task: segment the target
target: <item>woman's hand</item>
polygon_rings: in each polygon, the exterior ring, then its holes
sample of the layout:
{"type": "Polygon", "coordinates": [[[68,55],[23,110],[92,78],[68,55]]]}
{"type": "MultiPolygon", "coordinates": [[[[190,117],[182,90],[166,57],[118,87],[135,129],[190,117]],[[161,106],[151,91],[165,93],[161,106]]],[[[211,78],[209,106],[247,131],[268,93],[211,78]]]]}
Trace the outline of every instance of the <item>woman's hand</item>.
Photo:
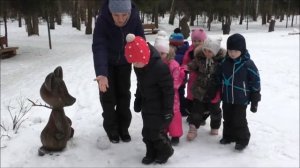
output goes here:
{"type": "Polygon", "coordinates": [[[101,92],[106,92],[109,87],[108,82],[108,80],[106,76],[105,76],[99,75],[101,76],[97,76],[94,80],[98,82],[98,85],[101,92]]]}

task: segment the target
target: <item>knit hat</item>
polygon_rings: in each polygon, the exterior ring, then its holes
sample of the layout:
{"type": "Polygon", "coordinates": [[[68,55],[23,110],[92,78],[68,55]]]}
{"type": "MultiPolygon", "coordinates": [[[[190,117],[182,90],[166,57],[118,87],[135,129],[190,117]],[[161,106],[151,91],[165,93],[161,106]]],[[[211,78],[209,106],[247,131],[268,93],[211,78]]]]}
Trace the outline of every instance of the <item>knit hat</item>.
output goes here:
{"type": "Polygon", "coordinates": [[[169,45],[169,41],[166,39],[156,39],[154,45],[155,48],[158,52],[163,53],[167,53],[168,55],[170,47],[169,45]]]}
{"type": "Polygon", "coordinates": [[[148,64],[150,57],[150,50],[147,43],[146,42],[143,38],[139,36],[135,36],[134,34],[128,34],[126,37],[127,44],[125,46],[125,54],[126,60],[130,63],[140,62],[146,64],[148,64]]]}
{"type": "Polygon", "coordinates": [[[168,36],[166,32],[162,30],[160,30],[159,32],[158,30],[157,37],[155,39],[155,44],[158,40],[163,39],[169,40],[167,39],[168,37],[166,36],[168,36]]]}
{"type": "Polygon", "coordinates": [[[242,52],[240,53],[244,53],[246,50],[246,44],[245,39],[241,34],[235,33],[237,34],[234,34],[230,36],[229,37],[227,40],[227,49],[230,50],[237,50],[242,52]]]}
{"type": "Polygon", "coordinates": [[[203,29],[199,28],[200,29],[193,29],[191,35],[191,37],[192,41],[197,40],[199,40],[204,41],[207,37],[205,31],[203,29]]]}
{"type": "Polygon", "coordinates": [[[174,46],[179,46],[183,45],[184,41],[184,37],[182,33],[175,33],[171,34],[171,35],[169,39],[170,44],[174,46]]]}
{"type": "Polygon", "coordinates": [[[155,47],[157,51],[165,53],[169,53],[169,42],[167,37],[167,33],[165,31],[161,30],[158,33],[156,39],[155,37],[154,47],[155,47]]]}
{"type": "Polygon", "coordinates": [[[221,47],[220,47],[222,39],[220,38],[221,39],[217,39],[207,38],[204,42],[203,46],[202,47],[202,51],[203,49],[207,49],[211,51],[212,51],[213,55],[216,56],[216,55],[219,51],[221,47]]]}
{"type": "Polygon", "coordinates": [[[131,11],[131,0],[109,0],[109,2],[108,6],[111,13],[130,13],[131,11]]]}

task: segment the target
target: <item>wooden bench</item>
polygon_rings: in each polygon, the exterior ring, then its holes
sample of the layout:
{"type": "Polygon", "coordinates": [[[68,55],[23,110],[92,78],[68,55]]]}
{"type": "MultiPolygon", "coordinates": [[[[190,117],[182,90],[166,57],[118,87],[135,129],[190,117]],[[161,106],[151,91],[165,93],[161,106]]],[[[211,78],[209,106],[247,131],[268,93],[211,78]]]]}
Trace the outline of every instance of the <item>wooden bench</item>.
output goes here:
{"type": "Polygon", "coordinates": [[[15,56],[17,54],[16,51],[18,48],[19,47],[4,47],[5,44],[7,46],[7,40],[6,36],[1,36],[0,39],[0,55],[1,59],[9,58],[15,56]]]}
{"type": "Polygon", "coordinates": [[[155,34],[159,31],[158,30],[155,25],[156,24],[151,23],[149,24],[143,24],[143,26],[145,34],[155,34]]]}

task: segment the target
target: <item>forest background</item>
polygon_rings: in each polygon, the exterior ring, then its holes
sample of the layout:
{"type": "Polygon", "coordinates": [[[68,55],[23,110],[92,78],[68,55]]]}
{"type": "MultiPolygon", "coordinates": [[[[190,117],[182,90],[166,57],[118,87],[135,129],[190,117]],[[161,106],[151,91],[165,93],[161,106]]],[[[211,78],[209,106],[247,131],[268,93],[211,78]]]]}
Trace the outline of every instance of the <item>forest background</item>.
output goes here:
{"type": "MultiPolygon", "coordinates": [[[[231,24],[234,19],[239,20],[239,24],[246,24],[246,29],[248,29],[248,21],[257,21],[258,16],[261,16],[261,24],[265,25],[269,23],[269,31],[273,31],[276,26],[275,19],[281,22],[286,21],[286,27],[293,27],[295,19],[299,12],[300,1],[296,0],[153,0],[149,1],[141,0],[132,0],[138,7],[140,11],[140,15],[143,23],[148,23],[155,24],[156,28],[159,28],[158,18],[168,13],[169,15],[169,24],[174,25],[175,16],[179,17],[178,27],[180,27],[186,39],[189,37],[190,30],[190,26],[201,26],[207,28],[207,32],[211,30],[211,24],[213,21],[222,23],[221,31],[225,34],[229,34],[231,24]]],[[[18,21],[18,26],[22,28],[22,19],[24,19],[28,36],[39,35],[39,24],[46,21],[49,29],[55,30],[55,25],[62,25],[62,18],[64,14],[71,16],[72,20],[72,26],[78,30],[85,29],[85,34],[92,34],[93,30],[93,22],[97,16],[104,0],[16,0],[0,0],[0,36],[5,36],[8,41],[9,37],[7,30],[7,20],[18,21]]],[[[50,40],[50,30],[49,33],[50,40]]]]}

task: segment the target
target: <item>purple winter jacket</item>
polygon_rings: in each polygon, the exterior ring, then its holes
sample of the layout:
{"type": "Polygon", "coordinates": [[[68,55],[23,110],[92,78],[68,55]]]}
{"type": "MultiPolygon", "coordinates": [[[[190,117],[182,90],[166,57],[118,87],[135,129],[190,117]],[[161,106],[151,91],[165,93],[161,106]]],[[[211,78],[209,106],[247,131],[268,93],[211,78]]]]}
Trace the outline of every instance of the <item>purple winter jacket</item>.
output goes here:
{"type": "Polygon", "coordinates": [[[124,49],[126,42],[126,35],[130,33],[134,34],[141,37],[145,38],[143,27],[140,19],[138,11],[135,5],[132,4],[131,14],[125,26],[121,27],[116,26],[114,23],[111,12],[109,11],[108,4],[108,0],[106,0],[103,5],[96,22],[93,35],[93,40],[92,49],[93,53],[94,65],[96,76],[102,75],[107,77],[108,73],[108,66],[116,66],[121,65],[128,64],[125,58],[124,53],[124,49]]]}

